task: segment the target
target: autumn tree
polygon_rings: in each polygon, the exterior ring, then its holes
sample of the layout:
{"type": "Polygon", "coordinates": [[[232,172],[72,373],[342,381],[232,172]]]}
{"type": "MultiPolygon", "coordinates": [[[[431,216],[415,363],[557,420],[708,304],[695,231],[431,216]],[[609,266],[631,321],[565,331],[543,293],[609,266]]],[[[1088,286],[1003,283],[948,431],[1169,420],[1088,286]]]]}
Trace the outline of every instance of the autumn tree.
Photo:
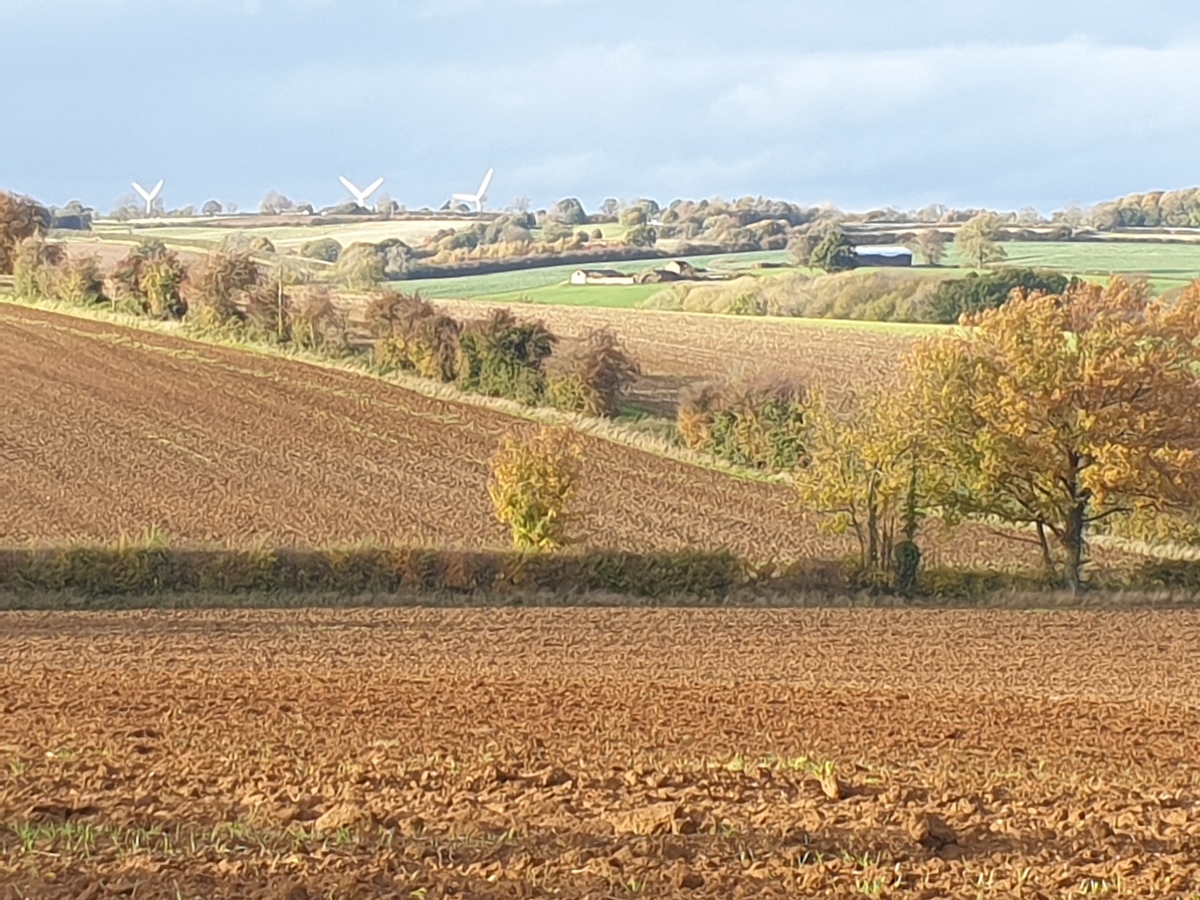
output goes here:
{"type": "Polygon", "coordinates": [[[859,575],[872,582],[884,581],[896,560],[894,553],[902,536],[908,544],[915,539],[918,497],[917,486],[921,457],[919,437],[900,424],[907,419],[897,415],[894,391],[881,391],[858,403],[836,403],[828,396],[817,391],[810,394],[805,433],[806,461],[793,477],[804,509],[823,515],[823,527],[835,533],[851,533],[859,546],[859,575]]]}
{"type": "Polygon", "coordinates": [[[1074,590],[1083,585],[1090,526],[1109,517],[1139,511],[1195,508],[1200,499],[1200,419],[1192,414],[1200,405],[1200,282],[1194,283],[1174,302],[1152,297],[1146,284],[1116,277],[1105,288],[1074,281],[1061,296],[1017,293],[1004,305],[963,319],[963,331],[919,343],[911,358],[913,416],[938,457],[937,504],[950,516],[986,517],[1031,528],[1048,572],[1074,590]]]}
{"type": "Polygon", "coordinates": [[[566,527],[569,521],[569,508],[579,481],[582,452],[569,430],[543,427],[527,439],[522,440],[506,434],[492,459],[488,492],[499,520],[509,526],[514,544],[519,549],[550,550],[559,548],[567,542],[566,527]]]}
{"type": "Polygon", "coordinates": [[[926,229],[919,234],[915,242],[916,248],[920,253],[926,265],[939,266],[945,254],[946,234],[936,229],[926,229]]]}
{"type": "Polygon", "coordinates": [[[1005,259],[1007,255],[1004,249],[997,241],[1001,223],[999,217],[992,213],[983,212],[973,217],[963,224],[955,236],[955,240],[960,256],[969,261],[977,268],[982,268],[987,264],[1005,259]]]}
{"type": "Polygon", "coordinates": [[[11,274],[18,245],[25,239],[42,237],[50,227],[51,215],[47,209],[28,197],[13,195],[0,191],[0,274],[11,274]]]}

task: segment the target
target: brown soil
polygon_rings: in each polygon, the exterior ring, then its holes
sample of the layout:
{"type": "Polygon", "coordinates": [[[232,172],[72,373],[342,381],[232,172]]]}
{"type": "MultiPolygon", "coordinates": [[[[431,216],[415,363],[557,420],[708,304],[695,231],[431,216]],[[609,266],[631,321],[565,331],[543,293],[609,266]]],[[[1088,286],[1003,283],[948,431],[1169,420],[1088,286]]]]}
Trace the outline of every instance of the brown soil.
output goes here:
{"type": "Polygon", "coordinates": [[[437,300],[433,303],[460,318],[479,317],[494,305],[508,308],[521,318],[542,319],[555,334],[577,339],[593,328],[610,327],[650,376],[641,384],[638,399],[649,411],[673,415],[679,385],[709,379],[783,375],[835,393],[860,393],[878,386],[896,371],[902,358],[916,340],[911,334],[816,325],[809,323],[639,310],[549,306],[542,304],[490,304],[484,299],[475,301],[437,300]]]}
{"type": "MultiPolygon", "coordinates": [[[[0,305],[0,459],[0,543],[55,540],[109,540],[158,528],[176,541],[311,546],[367,540],[456,548],[503,547],[507,535],[493,516],[486,490],[489,459],[504,432],[529,430],[529,423],[474,406],[426,398],[379,379],[11,305],[0,305]]],[[[727,549],[755,559],[836,558],[850,550],[847,540],[818,531],[816,517],[799,512],[788,487],[745,481],[596,438],[581,438],[586,460],[575,535],[593,546],[634,550],[727,549]]],[[[975,527],[939,533],[930,528],[926,559],[930,564],[1035,561],[1033,549],[975,527]]]]}
{"type": "Polygon", "coordinates": [[[497,897],[1194,897],[1200,889],[1200,795],[1194,737],[1200,733],[1200,613],[600,610],[18,614],[0,615],[0,881],[12,897],[497,897]]]}

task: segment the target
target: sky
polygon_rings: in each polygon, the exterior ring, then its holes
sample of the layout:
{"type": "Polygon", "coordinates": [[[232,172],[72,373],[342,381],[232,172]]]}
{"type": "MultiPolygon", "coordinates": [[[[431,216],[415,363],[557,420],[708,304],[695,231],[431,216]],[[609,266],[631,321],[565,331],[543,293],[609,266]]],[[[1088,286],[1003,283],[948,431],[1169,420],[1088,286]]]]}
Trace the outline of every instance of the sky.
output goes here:
{"type": "Polygon", "coordinates": [[[820,0],[34,0],[0,0],[0,186],[58,206],[72,199],[108,211],[136,179],[147,186],[164,177],[167,208],[215,199],[255,209],[268,189],[323,207],[349,198],[336,176],[364,185],[383,175],[385,193],[410,208],[438,207],[454,192],[473,192],[488,167],[496,167],[487,207],[498,210],[525,196],[536,208],[573,195],[593,210],[607,197],[656,199],[763,196],[854,210],[942,203],[954,207],[1052,210],[1149,190],[1200,185],[1200,4],[1192,0],[820,0]]]}

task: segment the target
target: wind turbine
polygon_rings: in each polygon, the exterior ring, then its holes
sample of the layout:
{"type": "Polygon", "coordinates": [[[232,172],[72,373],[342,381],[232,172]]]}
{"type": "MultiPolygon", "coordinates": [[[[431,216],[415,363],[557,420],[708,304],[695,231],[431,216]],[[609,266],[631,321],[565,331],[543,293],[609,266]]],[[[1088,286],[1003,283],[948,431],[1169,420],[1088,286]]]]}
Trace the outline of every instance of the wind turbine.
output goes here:
{"type": "Polygon", "coordinates": [[[133,182],[132,186],[135,190],[143,199],[146,203],[146,211],[147,217],[151,217],[153,210],[153,203],[160,193],[164,184],[163,179],[160,179],[154,187],[149,191],[145,190],[138,182],[133,182]]]}
{"type": "Polygon", "coordinates": [[[452,201],[470,204],[474,204],[476,213],[482,212],[482,205],[486,199],[486,192],[493,175],[494,169],[489,167],[478,190],[475,194],[462,194],[458,193],[452,194],[452,201]]]}
{"type": "Polygon", "coordinates": [[[366,208],[367,202],[367,198],[381,186],[384,181],[383,176],[377,179],[365,189],[361,190],[351,182],[345,176],[339,176],[339,179],[342,184],[352,195],[360,207],[366,208]]]}

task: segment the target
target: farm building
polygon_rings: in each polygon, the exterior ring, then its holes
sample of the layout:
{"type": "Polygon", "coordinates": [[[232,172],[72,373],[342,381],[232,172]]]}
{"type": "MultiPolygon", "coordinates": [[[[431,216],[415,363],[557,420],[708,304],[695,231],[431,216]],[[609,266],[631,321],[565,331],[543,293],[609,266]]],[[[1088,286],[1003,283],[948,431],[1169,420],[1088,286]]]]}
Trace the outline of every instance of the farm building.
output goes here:
{"type": "Polygon", "coordinates": [[[684,260],[673,260],[668,262],[662,267],[662,271],[671,273],[682,278],[690,279],[696,277],[697,272],[692,264],[684,260]]]}
{"type": "Polygon", "coordinates": [[[867,246],[855,247],[858,266],[887,267],[907,267],[913,264],[913,252],[907,248],[900,246],[867,246]]]}
{"type": "Polygon", "coordinates": [[[570,284],[574,285],[615,284],[634,284],[636,279],[633,275],[614,270],[596,269],[580,269],[572,273],[570,277],[570,284]]]}

